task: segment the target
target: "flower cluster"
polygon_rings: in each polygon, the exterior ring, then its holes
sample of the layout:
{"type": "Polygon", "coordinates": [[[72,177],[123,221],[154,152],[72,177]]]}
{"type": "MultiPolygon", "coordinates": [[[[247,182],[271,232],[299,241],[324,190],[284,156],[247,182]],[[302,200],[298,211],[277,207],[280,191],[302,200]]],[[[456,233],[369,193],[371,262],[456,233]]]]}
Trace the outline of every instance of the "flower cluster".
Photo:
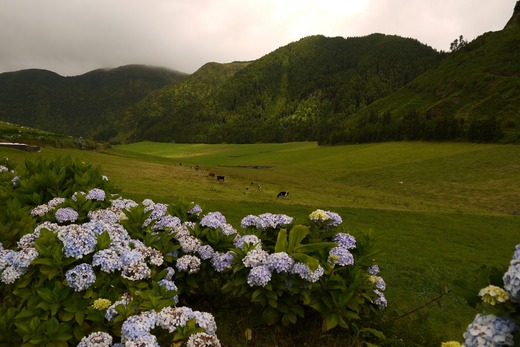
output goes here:
{"type": "Polygon", "coordinates": [[[131,316],[125,320],[121,328],[122,342],[128,345],[134,343],[137,345],[158,346],[156,336],[151,333],[151,330],[155,328],[161,328],[173,334],[178,329],[187,325],[189,321],[194,320],[197,326],[205,331],[206,334],[212,336],[211,340],[214,344],[208,346],[217,346],[221,345],[215,335],[216,329],[216,324],[212,315],[206,312],[195,311],[188,307],[166,307],[157,312],[153,311],[145,311],[138,315],[131,316]]]}
{"type": "Polygon", "coordinates": [[[198,257],[190,255],[184,255],[177,259],[176,265],[177,269],[181,272],[195,273],[199,271],[199,268],[201,264],[201,260],[198,257]]]}
{"type": "Polygon", "coordinates": [[[226,219],[222,213],[218,212],[209,212],[202,218],[199,224],[204,227],[206,227],[216,229],[226,224],[226,219]]]}
{"type": "Polygon", "coordinates": [[[298,275],[303,279],[309,282],[313,283],[318,281],[320,277],[324,274],[324,269],[323,269],[320,264],[313,272],[311,269],[307,264],[300,262],[296,262],[293,266],[291,272],[298,275]]]}
{"type": "Polygon", "coordinates": [[[261,265],[253,267],[250,271],[247,281],[247,283],[251,286],[258,286],[265,287],[269,282],[271,279],[271,271],[267,265],[261,265]]]}
{"type": "Polygon", "coordinates": [[[337,226],[342,223],[342,218],[336,213],[330,211],[326,211],[319,209],[317,209],[309,215],[309,219],[312,221],[317,222],[322,222],[320,223],[326,222],[328,226],[336,227],[337,226]]]}
{"type": "Polygon", "coordinates": [[[509,298],[507,292],[503,289],[497,286],[491,285],[488,286],[480,290],[479,295],[480,296],[481,296],[483,301],[491,305],[495,305],[498,303],[502,303],[506,302],[509,298]]]}
{"type": "Polygon", "coordinates": [[[380,270],[378,265],[373,265],[368,269],[369,277],[369,281],[375,284],[376,289],[374,289],[374,292],[377,296],[377,298],[373,300],[373,303],[381,309],[385,309],[387,306],[387,300],[383,291],[386,289],[386,284],[384,280],[381,276],[377,276],[380,270]]]}
{"type": "Polygon", "coordinates": [[[354,258],[352,254],[347,248],[341,247],[338,246],[333,248],[329,251],[328,262],[331,264],[336,264],[341,266],[345,266],[354,264],[354,258]]]}
{"type": "Polygon", "coordinates": [[[0,242],[0,281],[6,284],[14,283],[21,276],[28,272],[28,268],[32,261],[38,257],[38,251],[34,248],[29,246],[29,247],[22,248],[18,251],[10,250],[4,250],[0,242]]]}
{"type": "Polygon", "coordinates": [[[113,340],[112,336],[105,332],[97,331],[99,332],[94,332],[87,336],[83,337],[79,344],[78,343],[77,347],[108,347],[112,346],[112,340],[113,340]]]}
{"type": "Polygon", "coordinates": [[[507,271],[503,277],[504,284],[504,288],[508,295],[511,301],[516,303],[520,303],[520,258],[519,254],[520,252],[518,246],[513,258],[510,263],[510,265],[507,271]]]}
{"type": "Polygon", "coordinates": [[[468,327],[463,336],[465,340],[465,346],[513,346],[514,343],[513,338],[513,332],[518,328],[512,320],[506,317],[498,317],[494,315],[485,315],[477,314],[473,322],[468,327]]]}
{"type": "MultiPolygon", "coordinates": [[[[504,289],[493,284],[481,289],[478,293],[482,300],[495,314],[477,314],[473,322],[467,328],[463,335],[465,341],[463,346],[511,346],[515,345],[514,336],[515,331],[520,330],[518,312],[518,307],[515,314],[515,309],[511,309],[513,305],[520,303],[520,244],[517,245],[508,269],[503,276],[504,289]]],[[[450,341],[454,347],[456,342],[450,341]]],[[[448,346],[446,342],[442,346],[448,346]]]]}
{"type": "Polygon", "coordinates": [[[55,207],[65,202],[65,198],[63,198],[57,197],[52,199],[45,204],[39,205],[32,209],[31,211],[31,215],[33,216],[37,216],[41,217],[50,212],[54,210],[55,207]]]}
{"type": "Polygon", "coordinates": [[[91,265],[86,263],[83,263],[78,265],[72,269],[66,272],[65,276],[68,284],[71,287],[76,291],[81,291],[85,290],[91,286],[96,280],[96,275],[91,265]]]}
{"type": "Polygon", "coordinates": [[[66,207],[64,208],[59,208],[55,213],[55,217],[58,222],[62,223],[71,222],[75,222],[77,219],[79,215],[77,211],[76,211],[71,207],[66,207]]]}
{"type": "Polygon", "coordinates": [[[93,200],[104,201],[106,197],[106,194],[104,190],[97,188],[93,188],[87,193],[86,198],[88,200],[93,200]]]}
{"type": "Polygon", "coordinates": [[[255,228],[259,230],[274,229],[286,226],[292,223],[293,218],[288,216],[284,214],[279,214],[265,213],[257,216],[253,215],[249,215],[245,217],[241,220],[241,227],[245,229],[249,227],[255,228]]]}

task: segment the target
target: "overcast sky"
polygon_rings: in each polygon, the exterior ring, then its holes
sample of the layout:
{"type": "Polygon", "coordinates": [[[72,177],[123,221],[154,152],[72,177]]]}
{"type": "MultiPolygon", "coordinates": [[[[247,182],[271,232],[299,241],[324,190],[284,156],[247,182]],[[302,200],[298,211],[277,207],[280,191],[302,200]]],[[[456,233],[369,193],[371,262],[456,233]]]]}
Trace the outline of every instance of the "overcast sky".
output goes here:
{"type": "Polygon", "coordinates": [[[365,36],[376,32],[414,38],[436,49],[448,51],[451,42],[461,34],[469,41],[486,32],[501,30],[512,15],[516,0],[0,0],[0,72],[13,71],[30,68],[48,69],[64,76],[79,75],[98,68],[111,68],[134,63],[161,66],[191,74],[206,63],[213,61],[223,63],[239,60],[244,61],[257,59],[280,47],[306,36],[318,34],[333,37],[365,36]]]}

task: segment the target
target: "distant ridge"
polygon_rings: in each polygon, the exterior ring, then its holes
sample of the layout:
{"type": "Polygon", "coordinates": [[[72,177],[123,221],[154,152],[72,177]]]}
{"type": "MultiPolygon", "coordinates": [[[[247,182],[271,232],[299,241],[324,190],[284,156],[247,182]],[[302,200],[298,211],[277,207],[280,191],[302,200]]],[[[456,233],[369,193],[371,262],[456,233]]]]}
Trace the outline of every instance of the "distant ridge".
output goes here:
{"type": "Polygon", "coordinates": [[[152,91],[185,78],[186,74],[162,68],[139,65],[130,65],[112,69],[99,69],[75,77],[64,77],[50,71],[38,69],[31,69],[5,73],[0,74],[0,119],[15,123],[58,133],[69,135],[89,137],[93,136],[97,127],[106,122],[109,115],[118,112],[123,108],[133,104],[152,91]]]}

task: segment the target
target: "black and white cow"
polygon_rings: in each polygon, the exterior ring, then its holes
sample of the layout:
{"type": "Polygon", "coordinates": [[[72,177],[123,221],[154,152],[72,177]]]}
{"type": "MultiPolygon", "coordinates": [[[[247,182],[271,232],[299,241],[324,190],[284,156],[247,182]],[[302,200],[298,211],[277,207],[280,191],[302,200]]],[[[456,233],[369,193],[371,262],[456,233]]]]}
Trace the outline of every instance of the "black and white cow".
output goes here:
{"type": "Polygon", "coordinates": [[[289,192],[287,191],[282,191],[278,193],[277,198],[283,197],[287,197],[289,196],[289,192]]]}

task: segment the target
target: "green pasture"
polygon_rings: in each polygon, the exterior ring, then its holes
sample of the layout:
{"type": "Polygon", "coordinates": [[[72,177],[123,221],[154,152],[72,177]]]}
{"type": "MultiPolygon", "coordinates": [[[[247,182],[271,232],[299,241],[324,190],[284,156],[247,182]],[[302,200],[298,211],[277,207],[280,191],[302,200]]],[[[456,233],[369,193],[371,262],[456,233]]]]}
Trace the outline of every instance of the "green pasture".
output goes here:
{"type": "Polygon", "coordinates": [[[0,155],[9,157],[21,166],[24,160],[40,156],[51,158],[57,155],[67,155],[100,165],[105,175],[121,189],[124,196],[138,200],[150,198],[158,202],[172,202],[179,198],[199,203],[207,211],[221,211],[237,228],[243,216],[267,212],[288,214],[301,221],[317,208],[333,210],[343,216],[345,228],[353,233],[363,231],[370,232],[376,237],[381,253],[378,258],[382,275],[386,281],[389,306],[385,314],[385,332],[388,336],[404,340],[401,345],[439,345],[442,340],[462,340],[462,334],[476,313],[460,299],[450,294],[410,314],[405,315],[452,288],[452,281],[459,278],[472,280],[482,265],[506,266],[520,240],[520,204],[520,150],[519,146],[488,144],[403,142],[324,147],[311,142],[298,143],[235,145],[141,143],[123,145],[101,152],[45,148],[39,153],[29,153],[0,147],[0,155]],[[288,198],[276,198],[277,193],[282,190],[291,192],[288,198]],[[226,176],[222,183],[209,173],[226,176]]]}

